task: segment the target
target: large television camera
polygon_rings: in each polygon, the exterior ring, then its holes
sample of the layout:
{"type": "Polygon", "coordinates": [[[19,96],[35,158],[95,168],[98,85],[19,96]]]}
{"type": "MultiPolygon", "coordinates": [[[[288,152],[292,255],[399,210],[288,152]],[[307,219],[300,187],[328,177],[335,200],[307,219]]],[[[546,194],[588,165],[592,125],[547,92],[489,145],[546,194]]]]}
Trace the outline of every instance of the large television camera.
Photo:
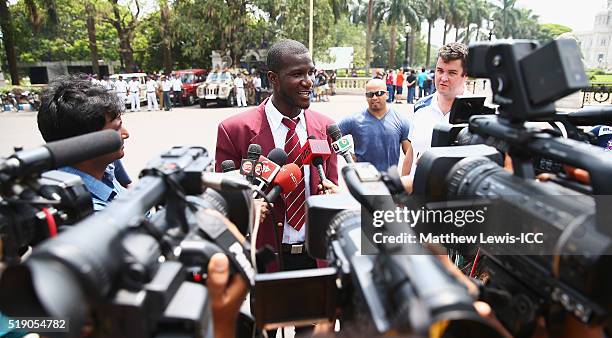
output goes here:
{"type": "Polygon", "coordinates": [[[245,180],[209,172],[212,160],[204,149],[199,147],[175,147],[151,161],[142,172],[140,182],[126,193],[116,198],[107,208],[87,218],[59,235],[36,246],[31,256],[23,264],[9,265],[0,278],[0,312],[13,317],[39,317],[70,318],[70,331],[65,334],[71,337],[80,336],[83,328],[89,328],[94,336],[113,337],[187,336],[192,337],[212,337],[207,292],[204,285],[208,260],[215,252],[224,252],[229,258],[235,270],[253,285],[254,270],[247,259],[249,246],[240,233],[248,231],[250,218],[241,216],[234,217],[228,214],[229,201],[248,215],[253,214],[253,207],[250,186],[245,180]],[[229,228],[225,216],[236,222],[236,228],[229,228]]]}
{"type": "MultiPolygon", "coordinates": [[[[342,331],[355,332],[360,336],[380,336],[394,332],[402,335],[444,337],[496,337],[500,335],[488,322],[477,313],[473,305],[476,295],[471,295],[465,287],[451,275],[430,251],[419,245],[415,245],[416,255],[403,255],[397,245],[368,243],[362,240],[362,219],[371,218],[376,209],[392,208],[394,202],[382,175],[370,163],[358,163],[343,168],[342,173],[351,194],[312,196],[307,200],[307,250],[311,256],[330,261],[329,267],[321,269],[281,272],[257,275],[253,294],[255,306],[254,313],[257,326],[266,329],[291,325],[303,325],[319,321],[332,321],[340,318],[342,331]]],[[[404,230],[404,225],[398,222],[385,225],[390,232],[404,230]]]]}
{"type": "Polygon", "coordinates": [[[10,264],[19,262],[31,247],[61,231],[63,226],[74,224],[92,213],[93,209],[91,197],[79,177],[62,171],[52,170],[118,150],[122,143],[120,136],[114,131],[106,130],[49,143],[43,146],[28,150],[21,150],[8,157],[0,160],[0,241],[3,245],[0,254],[0,260],[10,264]]]}
{"type": "MultiPolygon", "coordinates": [[[[482,154],[475,154],[467,148],[455,147],[451,157],[445,148],[433,148],[423,155],[416,170],[413,201],[417,196],[444,201],[470,205],[480,200],[490,202],[498,216],[479,231],[542,233],[545,238],[543,243],[501,248],[500,244],[477,244],[462,247],[465,255],[473,258],[472,275],[480,278],[484,283],[483,299],[491,304],[501,322],[517,337],[530,337],[540,316],[546,318],[550,327],[559,324],[559,314],[573,316],[586,325],[610,324],[612,305],[612,293],[609,288],[612,282],[612,240],[610,200],[608,196],[612,190],[609,178],[612,173],[612,157],[602,149],[578,140],[563,138],[557,133],[526,126],[527,121],[550,121],[569,118],[556,113],[553,101],[588,85],[576,43],[571,40],[556,40],[538,49],[537,43],[526,41],[503,41],[470,45],[467,75],[488,78],[492,81],[493,101],[499,105],[499,116],[472,116],[469,121],[469,131],[511,158],[513,172],[504,170],[499,161],[482,154]],[[590,177],[590,186],[568,180],[538,182],[532,161],[536,156],[586,170],[590,177]]],[[[468,228],[456,232],[469,232],[468,228]]],[[[454,250],[456,246],[446,245],[454,250]]]]}

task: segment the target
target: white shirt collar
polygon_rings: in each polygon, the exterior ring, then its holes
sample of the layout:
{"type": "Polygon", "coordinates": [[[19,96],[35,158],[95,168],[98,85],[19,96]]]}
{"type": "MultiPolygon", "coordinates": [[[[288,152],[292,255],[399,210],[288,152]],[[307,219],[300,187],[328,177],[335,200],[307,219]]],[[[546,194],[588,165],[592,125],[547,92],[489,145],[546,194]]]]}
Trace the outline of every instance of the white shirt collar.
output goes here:
{"type": "MultiPolygon", "coordinates": [[[[269,100],[266,102],[265,109],[266,116],[271,129],[273,131],[277,130],[282,124],[282,119],[286,117],[276,108],[272,102],[272,95],[269,100]]],[[[304,110],[302,109],[297,117],[299,117],[299,122],[297,126],[306,129],[304,110]]]]}

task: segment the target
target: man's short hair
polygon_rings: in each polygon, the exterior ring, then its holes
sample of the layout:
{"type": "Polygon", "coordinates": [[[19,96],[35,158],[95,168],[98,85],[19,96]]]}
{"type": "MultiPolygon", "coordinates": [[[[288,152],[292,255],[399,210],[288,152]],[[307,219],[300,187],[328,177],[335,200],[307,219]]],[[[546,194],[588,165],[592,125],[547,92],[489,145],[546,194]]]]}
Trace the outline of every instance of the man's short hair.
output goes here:
{"type": "Polygon", "coordinates": [[[440,48],[438,53],[438,57],[442,59],[444,62],[448,62],[456,60],[461,60],[463,71],[464,76],[467,72],[467,66],[468,48],[465,44],[454,42],[447,44],[440,48]]]}
{"type": "Polygon", "coordinates": [[[66,75],[58,78],[50,83],[48,88],[41,94],[41,105],[37,117],[38,127],[45,141],[50,142],[80,135],[101,130],[108,120],[113,120],[122,114],[125,108],[116,94],[107,91],[103,86],[95,84],[79,75],[66,75]]]}
{"type": "Polygon", "coordinates": [[[308,54],[309,52],[308,48],[305,45],[298,41],[289,39],[284,39],[277,42],[271,46],[268,52],[266,61],[267,63],[268,70],[278,73],[284,67],[283,60],[286,55],[295,55],[308,54]]]}

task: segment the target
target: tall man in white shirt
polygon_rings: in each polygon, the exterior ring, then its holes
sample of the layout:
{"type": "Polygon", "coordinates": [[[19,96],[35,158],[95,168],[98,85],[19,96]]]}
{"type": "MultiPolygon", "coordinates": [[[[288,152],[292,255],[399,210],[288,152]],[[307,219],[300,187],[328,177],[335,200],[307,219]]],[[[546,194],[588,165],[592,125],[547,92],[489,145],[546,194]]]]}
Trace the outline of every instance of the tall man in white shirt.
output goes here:
{"type": "MultiPolygon", "coordinates": [[[[435,73],[435,83],[437,91],[433,94],[419,100],[414,107],[414,114],[412,117],[412,127],[410,130],[409,139],[412,144],[414,157],[412,163],[412,168],[410,175],[414,175],[418,159],[424,152],[431,148],[432,133],[435,126],[442,121],[449,122],[449,113],[456,96],[464,94],[467,77],[467,63],[468,49],[466,45],[453,42],[444,46],[439,50],[435,73]]],[[[402,175],[406,175],[409,173],[402,171],[402,175]]]]}
{"type": "Polygon", "coordinates": [[[164,74],[161,78],[161,83],[163,95],[163,102],[164,108],[167,112],[168,111],[172,109],[172,104],[170,98],[170,93],[172,90],[172,80],[167,78],[164,74]]]}
{"type": "Polygon", "coordinates": [[[244,86],[244,81],[242,77],[242,74],[239,72],[234,80],[234,85],[236,89],[236,93],[237,105],[239,107],[247,107],[246,100],[246,98],[244,86]]]}
{"type": "Polygon", "coordinates": [[[172,89],[174,93],[174,104],[175,108],[179,103],[181,98],[182,87],[182,83],[181,79],[179,75],[174,75],[174,78],[172,82],[172,89]]]}
{"type": "Polygon", "coordinates": [[[158,84],[157,83],[153,78],[153,76],[148,76],[148,79],[146,83],[147,106],[147,111],[151,111],[152,107],[152,105],[154,110],[159,110],[158,102],[157,101],[156,92],[158,84]]]}
{"type": "Polygon", "coordinates": [[[124,80],[122,76],[119,76],[117,80],[115,81],[114,85],[115,91],[117,95],[121,100],[122,103],[125,104],[127,99],[128,83],[124,80]]]}
{"type": "Polygon", "coordinates": [[[255,105],[259,105],[261,102],[261,96],[262,84],[259,72],[257,72],[253,77],[253,85],[255,92],[255,105]]]}
{"type": "Polygon", "coordinates": [[[140,111],[140,98],[139,94],[140,88],[140,83],[136,77],[132,77],[131,81],[129,83],[128,87],[130,94],[129,98],[130,102],[130,108],[132,112],[136,111],[136,110],[140,111]]]}

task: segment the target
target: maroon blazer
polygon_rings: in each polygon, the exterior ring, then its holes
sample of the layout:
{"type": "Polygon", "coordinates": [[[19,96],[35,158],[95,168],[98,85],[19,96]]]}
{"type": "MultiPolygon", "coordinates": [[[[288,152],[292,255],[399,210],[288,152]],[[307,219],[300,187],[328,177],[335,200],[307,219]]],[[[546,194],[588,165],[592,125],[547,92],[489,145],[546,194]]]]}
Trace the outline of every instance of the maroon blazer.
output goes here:
{"type": "MultiPolygon", "coordinates": [[[[221,162],[228,159],[233,160],[236,168],[240,168],[241,160],[246,157],[249,144],[259,144],[262,149],[262,154],[266,155],[275,148],[273,136],[265,112],[267,99],[258,106],[228,118],[219,124],[218,128],[215,158],[215,171],[221,172],[221,162]]],[[[312,135],[317,139],[326,139],[331,146],[332,140],[326,133],[327,126],[335,122],[328,117],[312,110],[305,110],[304,114],[306,122],[307,135],[312,135]]],[[[271,217],[267,217],[260,229],[256,245],[258,249],[264,245],[269,245],[278,251],[274,237],[274,232],[271,217]]],[[[327,179],[338,185],[337,156],[333,151],[331,156],[324,162],[323,166],[327,179]]],[[[321,182],[315,166],[310,166],[310,191],[312,195],[318,193],[318,186],[321,182]]],[[[280,197],[275,203],[274,211],[277,222],[283,222],[285,214],[285,205],[280,197]]],[[[278,233],[282,241],[283,226],[277,227],[278,233]]]]}

